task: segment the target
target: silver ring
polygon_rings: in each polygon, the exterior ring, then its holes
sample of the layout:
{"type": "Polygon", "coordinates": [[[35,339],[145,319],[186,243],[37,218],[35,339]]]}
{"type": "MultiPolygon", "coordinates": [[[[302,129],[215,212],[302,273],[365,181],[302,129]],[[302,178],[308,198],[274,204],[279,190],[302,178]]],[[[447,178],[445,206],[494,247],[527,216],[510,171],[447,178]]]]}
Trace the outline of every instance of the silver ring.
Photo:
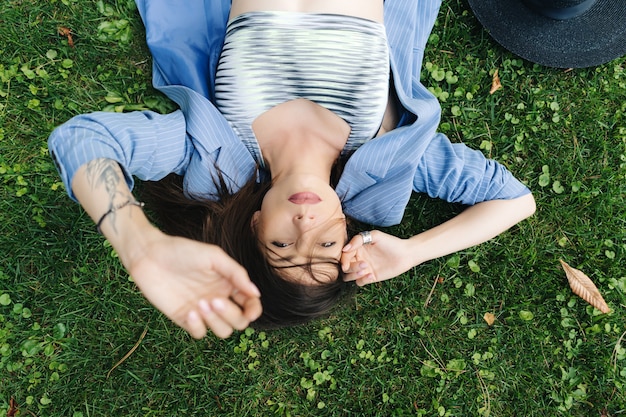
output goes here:
{"type": "Polygon", "coordinates": [[[363,240],[363,245],[367,245],[372,243],[372,240],[371,231],[365,231],[358,233],[362,236],[363,240]]]}

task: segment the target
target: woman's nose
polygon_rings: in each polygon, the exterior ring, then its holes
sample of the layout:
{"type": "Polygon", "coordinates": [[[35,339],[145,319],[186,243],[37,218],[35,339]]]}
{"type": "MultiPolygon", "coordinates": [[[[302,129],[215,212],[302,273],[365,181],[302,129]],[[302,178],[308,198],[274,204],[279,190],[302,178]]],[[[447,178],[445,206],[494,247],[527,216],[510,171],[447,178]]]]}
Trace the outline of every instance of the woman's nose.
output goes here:
{"type": "Polygon", "coordinates": [[[316,218],[315,214],[311,213],[299,213],[293,217],[293,221],[297,226],[302,227],[309,227],[314,223],[316,218]]]}

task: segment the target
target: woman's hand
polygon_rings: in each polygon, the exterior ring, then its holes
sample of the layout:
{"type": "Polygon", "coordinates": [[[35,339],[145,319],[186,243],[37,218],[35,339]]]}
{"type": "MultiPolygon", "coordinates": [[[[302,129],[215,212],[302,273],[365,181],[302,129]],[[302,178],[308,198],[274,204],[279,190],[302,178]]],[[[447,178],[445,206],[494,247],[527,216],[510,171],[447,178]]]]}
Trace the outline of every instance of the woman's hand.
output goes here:
{"type": "Polygon", "coordinates": [[[532,194],[527,194],[510,200],[494,200],[482,202],[468,208],[453,218],[433,228],[407,239],[400,239],[378,231],[371,231],[372,241],[370,245],[363,245],[363,238],[359,235],[355,236],[343,250],[341,261],[343,270],[346,274],[346,279],[355,281],[360,286],[394,277],[405,272],[414,266],[482,243],[496,236],[535,212],[536,206],[532,194]]]}
{"type": "Polygon", "coordinates": [[[232,259],[220,247],[186,239],[167,235],[151,225],[141,209],[137,205],[125,181],[123,172],[115,160],[101,158],[86,163],[77,170],[72,181],[72,188],[78,200],[117,252],[121,260],[146,298],[167,317],[186,330],[195,338],[202,338],[210,328],[219,338],[226,338],[236,329],[242,330],[259,317],[262,311],[259,291],[250,280],[244,268],[232,259]]]}
{"type": "Polygon", "coordinates": [[[259,291],[250,280],[244,268],[231,258],[219,247],[183,238],[169,236],[153,228],[148,241],[143,244],[142,250],[131,259],[124,262],[135,282],[147,299],[171,320],[198,339],[206,335],[208,328],[221,339],[230,336],[234,329],[242,330],[259,317],[262,311],[259,291]]]}
{"type": "Polygon", "coordinates": [[[364,245],[362,235],[355,235],[343,249],[341,260],[342,269],[346,275],[344,279],[348,281],[354,281],[358,286],[362,286],[395,277],[407,271],[415,265],[411,257],[408,240],[398,238],[380,231],[373,230],[371,234],[372,240],[371,244],[364,245]]]}

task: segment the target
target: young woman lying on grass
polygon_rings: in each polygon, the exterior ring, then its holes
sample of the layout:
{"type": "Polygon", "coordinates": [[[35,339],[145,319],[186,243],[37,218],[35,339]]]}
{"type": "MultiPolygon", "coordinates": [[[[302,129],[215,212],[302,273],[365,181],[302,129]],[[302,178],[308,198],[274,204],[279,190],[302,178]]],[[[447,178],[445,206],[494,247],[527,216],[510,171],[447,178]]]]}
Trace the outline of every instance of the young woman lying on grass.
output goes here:
{"type": "Polygon", "coordinates": [[[79,201],[112,244],[142,292],[160,310],[195,337],[203,337],[208,327],[221,338],[252,323],[272,327],[298,324],[327,313],[351,280],[360,285],[392,278],[421,263],[484,242],[531,215],[536,208],[530,191],[500,164],[436,132],[441,112],[437,100],[419,81],[424,48],[440,6],[440,0],[360,0],[333,2],[326,0],[232,0],[195,1],[178,8],[166,0],[137,0],[154,60],[153,84],[181,107],[167,116],[146,111],[123,114],[96,113],[77,116],[54,131],[48,145],[71,197],[79,201]],[[412,191],[471,206],[453,219],[409,239],[401,239],[376,231],[356,235],[348,244],[347,218],[378,226],[399,224],[412,191]],[[171,174],[166,180],[146,186],[163,231],[151,226],[131,192],[134,177],[157,181],[171,174]]]}

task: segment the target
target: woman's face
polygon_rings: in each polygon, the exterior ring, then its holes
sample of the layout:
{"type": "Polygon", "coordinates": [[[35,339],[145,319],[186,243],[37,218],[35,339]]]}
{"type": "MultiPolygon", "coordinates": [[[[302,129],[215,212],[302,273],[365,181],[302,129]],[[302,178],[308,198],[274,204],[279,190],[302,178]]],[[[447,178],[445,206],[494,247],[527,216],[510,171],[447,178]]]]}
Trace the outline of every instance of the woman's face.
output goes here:
{"type": "Polygon", "coordinates": [[[310,261],[314,275],[319,278],[328,276],[337,278],[338,271],[336,266],[340,258],[342,248],[347,241],[346,224],[340,201],[332,187],[315,176],[303,175],[294,175],[276,182],[265,196],[260,210],[253,215],[253,224],[257,232],[257,236],[267,252],[268,259],[274,267],[281,268],[287,276],[296,280],[304,279],[311,283],[316,281],[311,277],[302,278],[302,268],[288,268],[297,265],[307,265],[310,261]]]}

